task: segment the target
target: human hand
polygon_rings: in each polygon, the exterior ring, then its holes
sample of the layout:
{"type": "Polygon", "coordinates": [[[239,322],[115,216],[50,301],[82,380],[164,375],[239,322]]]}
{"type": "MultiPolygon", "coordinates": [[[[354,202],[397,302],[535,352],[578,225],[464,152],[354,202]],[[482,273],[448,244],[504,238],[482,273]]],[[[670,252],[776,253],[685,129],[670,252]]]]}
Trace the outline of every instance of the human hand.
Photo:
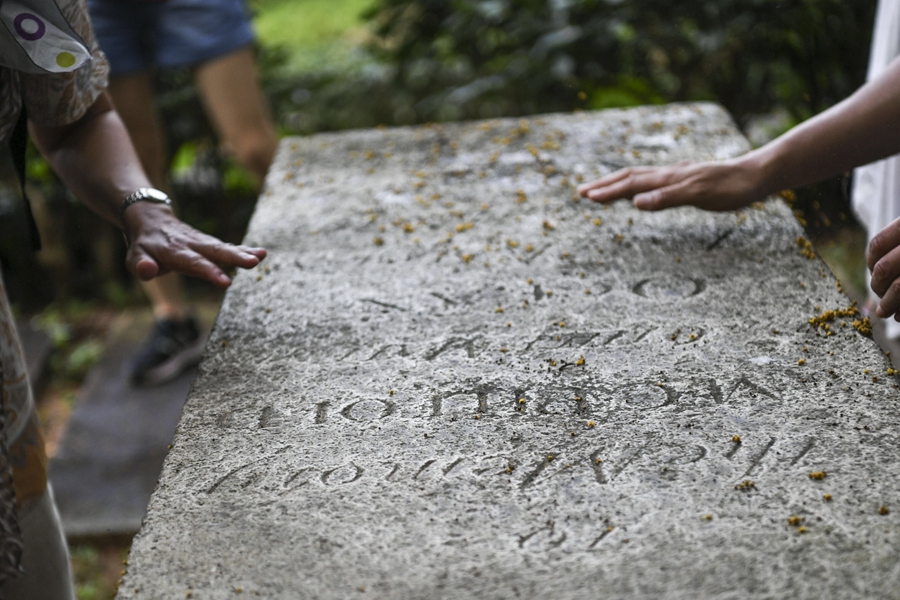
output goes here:
{"type": "Polygon", "coordinates": [[[212,236],[200,232],[179,220],[168,206],[143,202],[131,205],[125,212],[123,226],[129,246],[126,260],[129,270],[144,282],[172,271],[204,279],[220,287],[227,287],[232,282],[221,267],[253,268],[266,256],[266,249],[228,244],[212,236]]]}
{"type": "Polygon", "coordinates": [[[598,180],[579,186],[578,194],[596,202],[607,203],[624,198],[632,199],[635,207],[642,210],[654,211],[685,205],[690,205],[712,211],[723,211],[737,209],[761,199],[766,195],[761,185],[762,177],[759,169],[740,160],[717,162],[683,163],[662,167],[633,167],[621,169],[598,180]]]}
{"type": "Polygon", "coordinates": [[[881,318],[888,318],[893,315],[895,320],[900,321],[900,272],[900,218],[888,225],[872,239],[868,247],[867,260],[867,265],[871,273],[870,287],[881,299],[876,311],[876,315],[881,318]]]}

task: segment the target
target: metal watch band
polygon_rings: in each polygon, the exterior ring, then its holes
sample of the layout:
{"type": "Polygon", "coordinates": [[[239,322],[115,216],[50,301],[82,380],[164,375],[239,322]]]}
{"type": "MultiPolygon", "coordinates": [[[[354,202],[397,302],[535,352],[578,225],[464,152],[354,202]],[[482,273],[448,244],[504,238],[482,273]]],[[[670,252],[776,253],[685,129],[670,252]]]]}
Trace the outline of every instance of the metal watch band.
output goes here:
{"type": "Polygon", "coordinates": [[[143,201],[164,204],[168,206],[172,206],[172,202],[168,195],[158,189],[150,188],[139,188],[138,190],[127,196],[120,206],[119,215],[121,222],[124,218],[124,214],[127,208],[136,202],[143,201]]]}

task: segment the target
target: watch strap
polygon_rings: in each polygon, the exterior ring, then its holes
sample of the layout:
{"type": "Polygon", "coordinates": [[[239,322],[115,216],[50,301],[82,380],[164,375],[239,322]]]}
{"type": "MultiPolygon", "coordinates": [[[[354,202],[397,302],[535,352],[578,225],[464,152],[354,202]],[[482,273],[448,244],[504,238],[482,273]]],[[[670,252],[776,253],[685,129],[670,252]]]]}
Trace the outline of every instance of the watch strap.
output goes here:
{"type": "Polygon", "coordinates": [[[140,188],[126,197],[120,206],[119,213],[120,221],[124,220],[124,213],[128,207],[137,202],[144,201],[162,204],[172,207],[172,200],[163,192],[153,188],[140,188]]]}

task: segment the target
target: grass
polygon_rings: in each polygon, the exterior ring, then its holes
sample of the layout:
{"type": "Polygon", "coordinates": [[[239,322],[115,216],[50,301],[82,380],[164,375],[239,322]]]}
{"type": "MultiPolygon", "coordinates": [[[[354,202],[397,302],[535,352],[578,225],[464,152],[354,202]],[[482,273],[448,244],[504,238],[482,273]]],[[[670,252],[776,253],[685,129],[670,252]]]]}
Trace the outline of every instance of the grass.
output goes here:
{"type": "Polygon", "coordinates": [[[115,597],[118,579],[121,575],[130,544],[130,538],[78,542],[72,545],[70,550],[77,600],[111,600],[115,597]]]}
{"type": "Polygon", "coordinates": [[[351,67],[361,61],[356,50],[366,34],[362,14],[373,4],[373,0],[255,0],[252,4],[255,15],[254,26],[261,42],[265,45],[279,47],[287,52],[290,58],[285,68],[292,72],[307,72],[327,68],[341,70],[351,67]]]}

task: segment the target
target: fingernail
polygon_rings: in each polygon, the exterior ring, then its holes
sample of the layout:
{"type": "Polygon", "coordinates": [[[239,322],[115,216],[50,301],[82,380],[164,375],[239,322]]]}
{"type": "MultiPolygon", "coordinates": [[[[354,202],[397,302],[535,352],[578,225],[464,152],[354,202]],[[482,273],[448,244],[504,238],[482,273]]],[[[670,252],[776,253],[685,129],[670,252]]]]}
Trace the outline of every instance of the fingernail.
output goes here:
{"type": "Polygon", "coordinates": [[[880,318],[885,318],[885,312],[880,305],[876,308],[875,314],[880,318]]]}

